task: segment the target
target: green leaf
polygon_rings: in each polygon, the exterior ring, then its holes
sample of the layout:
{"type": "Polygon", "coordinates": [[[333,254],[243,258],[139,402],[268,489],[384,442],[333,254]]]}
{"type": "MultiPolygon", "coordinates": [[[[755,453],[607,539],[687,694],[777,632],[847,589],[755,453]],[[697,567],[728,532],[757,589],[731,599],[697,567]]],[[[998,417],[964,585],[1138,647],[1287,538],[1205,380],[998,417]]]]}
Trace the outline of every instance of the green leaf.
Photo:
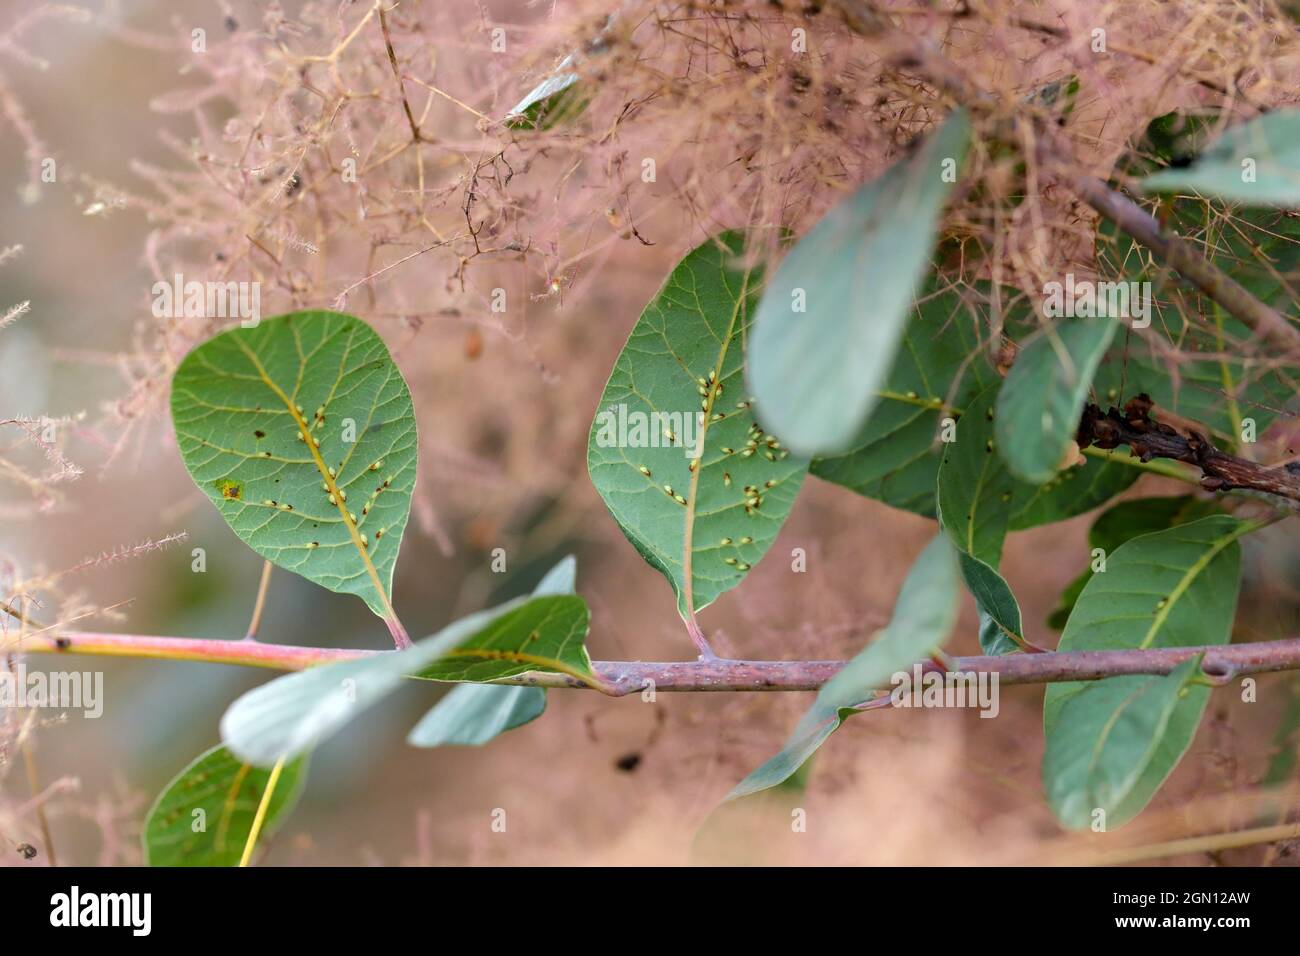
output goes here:
{"type": "Polygon", "coordinates": [[[1040,485],[1054,478],[1078,429],[1079,421],[1095,370],[1118,327],[1117,320],[1099,318],[1067,321],[1039,333],[1022,348],[1001,388],[996,411],[996,444],[1003,460],[1018,479],[1040,485]]]}
{"type": "Polygon", "coordinates": [[[958,422],[953,441],[946,443],[937,479],[937,494],[940,522],[958,549],[994,567],[999,563],[1010,517],[1015,482],[995,451],[994,404],[999,394],[995,385],[980,393],[968,406],[958,422]]]}
{"type": "MultiPolygon", "coordinates": [[[[1105,219],[1098,226],[1096,249],[1100,274],[1128,281],[1152,284],[1152,327],[1145,333],[1120,336],[1095,377],[1095,389],[1109,403],[1120,404],[1124,398],[1146,391],[1160,407],[1199,423],[1212,432],[1219,444],[1234,448],[1242,439],[1241,419],[1250,417],[1259,434],[1285,409],[1295,393],[1291,375],[1268,356],[1255,355],[1243,346],[1254,334],[1207,297],[1181,283],[1142,246],[1105,219]]],[[[1267,305],[1292,318],[1298,316],[1294,277],[1300,272],[1300,216],[1268,208],[1235,207],[1195,197],[1169,197],[1144,204],[1171,231],[1202,250],[1206,258],[1267,305]]],[[[1204,117],[1171,113],[1155,119],[1117,167],[1123,177],[1140,176],[1165,164],[1178,164],[1196,152],[1210,125],[1204,117]]]]}
{"type": "MultiPolygon", "coordinates": [[[[243,763],[224,747],[218,745],[203,753],[168,783],[147,814],[142,835],[146,866],[236,866],[240,861],[271,772],[243,763]]],[[[306,778],[306,759],[286,762],[269,802],[259,838],[264,840],[271,836],[296,805],[306,778]]]]}
{"type": "MultiPolygon", "coordinates": [[[[546,705],[545,688],[486,684],[466,684],[454,688],[431,709],[408,735],[407,742],[413,746],[430,748],[447,744],[478,745],[485,744],[501,733],[532,721],[542,714],[546,705]]],[[[534,597],[575,593],[576,560],[569,555],[547,572],[532,592],[534,597]]]]}
{"type": "Polygon", "coordinates": [[[408,744],[425,749],[446,745],[482,745],[504,732],[531,722],[542,714],[546,705],[546,692],[543,688],[484,684],[463,684],[456,687],[420,720],[407,737],[408,744]]]}
{"type": "Polygon", "coordinates": [[[891,368],[878,397],[851,450],[839,456],[813,459],[810,470],[814,475],[890,505],[927,516],[935,516],[935,484],[942,452],[937,440],[943,418],[954,413],[947,406],[963,409],[983,388],[1001,381],[980,341],[988,320],[987,296],[978,287],[950,285],[932,274],[918,297],[891,368]]]}
{"type": "MultiPolygon", "coordinates": [[[[1188,496],[1140,498],[1118,503],[1100,515],[1094,522],[1089,533],[1089,549],[1103,549],[1108,556],[1127,541],[1140,535],[1162,530],[1221,512],[1215,502],[1188,496]]],[[[1068,586],[1049,620],[1050,625],[1059,629],[1063,627],[1080,594],[1093,574],[1090,561],[1088,568],[1068,586]]]]}
{"type": "Polygon", "coordinates": [[[743,383],[744,350],[759,276],[735,263],[743,248],[743,236],[731,232],[694,250],[679,263],[637,322],[609,378],[588,441],[590,479],[619,526],[643,557],[672,583],[681,615],[686,619],[738,584],[769,548],[795,502],[808,462],[790,455],[781,439],[762,430],[755,419],[743,383]]]}
{"type": "Polygon", "coordinates": [[[1022,642],[1020,609],[1008,584],[997,571],[1012,509],[1015,483],[995,450],[994,404],[999,391],[995,385],[982,391],[968,406],[957,425],[953,441],[946,443],[937,478],[937,497],[940,523],[959,553],[961,573],[980,611],[980,643],[987,654],[1013,652],[1022,642]]]}
{"type": "Polygon", "coordinates": [[[1017,531],[1067,519],[1092,510],[1124,491],[1142,475],[1134,465],[1126,445],[1105,453],[1105,457],[1088,455],[1082,464],[1073,465],[1059,472],[1045,483],[1037,486],[1019,482],[1016,486],[1008,530],[1017,531]]]}
{"type": "Polygon", "coordinates": [[[1292,109],[1269,112],[1227,130],[1211,144],[1188,166],[1163,170],[1148,177],[1139,184],[1145,192],[1172,192],[1193,191],[1223,200],[1257,205],[1300,206],[1300,111],[1292,109]]]}
{"type": "Polygon", "coordinates": [[[393,570],[409,513],[417,461],[416,428],[409,389],[379,336],[360,319],[331,312],[309,310],[265,320],[253,328],[233,328],[196,347],[181,363],[172,381],[172,413],[179,452],[194,482],[208,495],[233,531],[259,555],[328,589],[360,596],[377,615],[392,622],[391,585],[393,570]]]}
{"type": "Polygon", "coordinates": [[[939,534],[927,546],[911,568],[897,599],[891,621],[874,640],[821,688],[814,703],[780,751],[739,783],[725,799],[731,800],[779,785],[796,772],[837,727],[896,673],[941,647],[951,631],[957,614],[957,569],[955,554],[945,535],[939,534]]]}
{"type": "MultiPolygon", "coordinates": [[[[996,290],[987,283],[955,284],[932,273],[919,296],[885,385],[852,450],[838,456],[813,459],[809,470],[816,476],[892,506],[930,517],[935,516],[936,479],[944,445],[938,441],[942,418],[957,415],[985,388],[1002,381],[989,359],[989,348],[980,338],[995,317],[1008,336],[1019,337],[1034,326],[1026,298],[1011,288],[996,290]]],[[[1066,519],[1091,510],[1130,486],[1141,474],[1129,463],[1127,449],[1118,449],[1105,460],[1089,459],[1086,464],[1066,469],[1041,486],[1017,482],[1009,530],[1021,530],[1066,519]]]]}
{"type": "MultiPolygon", "coordinates": [[[[1237,539],[1257,526],[1221,514],[1129,539],[1108,557],[1106,573],[1095,574],[1084,588],[1063,632],[1058,651],[1137,649],[1222,644],[1229,641],[1240,582],[1241,556],[1237,539]]],[[[1195,688],[1173,710],[1155,753],[1122,802],[1107,813],[1107,826],[1118,826],[1135,816],[1146,805],[1190,744],[1208,695],[1195,688]]],[[[1089,686],[1084,681],[1050,685],[1045,695],[1044,726],[1049,752],[1059,745],[1055,739],[1075,723],[1064,712],[1065,705],[1089,686]]]]}
{"type": "MultiPolygon", "coordinates": [[[[1171,721],[1177,709],[1195,710],[1198,718],[1208,696],[1208,688],[1192,685],[1199,674],[1203,654],[1183,662],[1167,676],[1130,675],[1092,682],[1066,700],[1058,711],[1056,732],[1049,736],[1043,763],[1043,782],[1052,810],[1063,825],[1077,830],[1092,826],[1095,810],[1105,811],[1105,827],[1119,826],[1130,817],[1124,816],[1140,797],[1140,788],[1149,780],[1169,735],[1171,721]]],[[[1149,794],[1140,800],[1139,809],[1146,804],[1149,794]]]]}
{"type": "Polygon", "coordinates": [[[877,401],[898,348],[916,288],[930,261],[939,218],[968,145],[970,130],[966,114],[959,109],[912,153],[829,211],[790,251],[769,284],[756,315],[748,378],[764,423],[791,443],[793,450],[808,455],[839,453],[850,447],[877,401]]]}
{"type": "Polygon", "coordinates": [[[985,563],[963,552],[959,552],[960,566],[966,586],[976,601],[979,614],[979,640],[981,648],[986,655],[1006,654],[1020,649],[1024,642],[1021,610],[1010,586],[997,570],[985,563]]]}
{"type": "Polygon", "coordinates": [[[588,611],[584,601],[575,595],[534,597],[507,615],[493,620],[466,640],[456,642],[429,664],[409,673],[421,679],[452,682],[487,682],[516,676],[532,671],[560,672],[592,686],[598,684],[584,643],[589,629],[588,611]]]}
{"type": "Polygon", "coordinates": [[[281,677],[244,694],[231,705],[220,722],[223,741],[240,758],[259,766],[270,766],[283,757],[293,758],[310,750],[367,709],[392,694],[408,676],[442,680],[490,681],[530,671],[558,671],[595,686],[597,681],[582,643],[588,628],[587,608],[581,598],[569,594],[520,600],[467,616],[401,652],[382,652],[281,677]]]}

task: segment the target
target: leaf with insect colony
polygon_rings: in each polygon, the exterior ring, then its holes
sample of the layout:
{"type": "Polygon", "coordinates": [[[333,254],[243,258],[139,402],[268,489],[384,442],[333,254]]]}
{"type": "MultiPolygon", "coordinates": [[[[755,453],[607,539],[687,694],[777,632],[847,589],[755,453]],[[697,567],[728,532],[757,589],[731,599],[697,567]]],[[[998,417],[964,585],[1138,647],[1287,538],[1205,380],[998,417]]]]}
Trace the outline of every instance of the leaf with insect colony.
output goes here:
{"type": "Polygon", "coordinates": [[[416,426],[409,389],[379,336],[359,318],[326,311],[305,311],[264,320],[255,327],[231,329],[198,346],[183,359],[172,380],[171,408],[178,448],[189,473],[239,538],[268,560],[329,589],[359,595],[378,616],[395,623],[390,597],[393,570],[408,517],[417,468],[416,426]]]}
{"type": "Polygon", "coordinates": [[[932,258],[938,220],[968,146],[970,127],[966,114],[960,109],[905,157],[830,210],[790,251],[771,280],[756,315],[747,379],[768,427],[787,437],[796,451],[809,455],[841,453],[850,448],[875,405],[895,357],[919,282],[932,258]]]}
{"type": "MultiPolygon", "coordinates": [[[[1105,573],[1094,574],[1080,594],[1057,647],[1061,652],[1159,648],[1223,644],[1229,642],[1240,584],[1241,551],[1238,539],[1259,526],[1224,515],[1216,515],[1131,538],[1109,555],[1105,573]]],[[[1113,732],[1146,735],[1153,722],[1149,715],[1134,729],[1129,725],[1114,728],[1093,709],[1113,715],[1126,697],[1114,691],[1089,691],[1089,681],[1050,684],[1044,698],[1045,738],[1044,783],[1061,823],[1072,828],[1089,824],[1080,807],[1096,797],[1094,791],[1081,791],[1086,778],[1074,774],[1074,755],[1082,745],[1103,749],[1112,745],[1105,735],[1113,732]]],[[[1107,827],[1113,828],[1133,818],[1152,798],[1191,743],[1210,693],[1207,687],[1197,685],[1181,690],[1166,720],[1158,715],[1157,740],[1135,775],[1110,791],[1109,802],[1086,807],[1105,810],[1107,827]]],[[[1148,698],[1152,707],[1170,688],[1148,688],[1135,682],[1128,691],[1148,698]]]]}
{"type": "MultiPolygon", "coordinates": [[[[244,763],[223,746],[216,746],[203,753],[173,778],[156,799],[146,817],[142,837],[146,866],[236,866],[240,861],[270,777],[270,771],[244,763]]],[[[273,834],[296,805],[306,778],[307,763],[305,758],[285,763],[268,804],[258,839],[264,840],[273,834]]]]}
{"type": "Polygon", "coordinates": [[[958,574],[956,555],[946,536],[940,533],[927,545],[910,569],[897,598],[890,623],[838,673],[822,687],[814,701],[780,751],[739,783],[727,796],[728,801],[780,785],[798,771],[827,738],[896,674],[942,646],[949,636],[957,616],[958,574]]]}
{"type": "Polygon", "coordinates": [[[271,766],[281,758],[292,758],[308,752],[366,710],[393,694],[407,677],[446,681],[488,682],[533,671],[561,673],[592,687],[599,685],[584,644],[588,629],[588,610],[583,598],[551,589],[567,573],[560,566],[531,598],[523,598],[462,618],[404,651],[382,652],[281,677],[244,694],[228,708],[220,723],[223,742],[241,759],[258,766],[271,766]]]}
{"type": "Polygon", "coordinates": [[[742,264],[743,235],[729,232],[698,247],[679,263],[636,323],[604,390],[588,442],[588,468],[594,486],[632,545],[673,585],[680,613],[686,620],[738,583],[766,553],[788,515],[807,470],[807,461],[789,453],[783,437],[768,431],[756,417],[743,378],[747,334],[760,283],[760,273],[742,264]]]}

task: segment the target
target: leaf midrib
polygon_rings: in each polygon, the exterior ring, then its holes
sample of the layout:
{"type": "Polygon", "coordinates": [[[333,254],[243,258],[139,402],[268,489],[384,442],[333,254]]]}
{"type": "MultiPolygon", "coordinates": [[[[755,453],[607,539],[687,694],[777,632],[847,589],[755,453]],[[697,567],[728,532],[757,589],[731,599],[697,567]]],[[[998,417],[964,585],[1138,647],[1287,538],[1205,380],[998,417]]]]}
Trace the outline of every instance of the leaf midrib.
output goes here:
{"type": "Polygon", "coordinates": [[[1158,610],[1146,634],[1138,645],[1138,649],[1148,649],[1155,639],[1177,602],[1185,594],[1191,583],[1222,550],[1243,535],[1259,527],[1258,523],[1250,522],[1241,522],[1239,526],[1218,540],[1197,559],[1187,570],[1167,597],[1165,605],[1158,610]]]}
{"type": "Polygon", "coordinates": [[[255,353],[236,336],[234,342],[256,370],[261,380],[282,402],[295,422],[314,463],[334,500],[335,505],[380,599],[388,621],[396,622],[396,615],[381,579],[347,507],[340,489],[329,470],[313,440],[311,430],[297,408],[296,404],[271,378],[255,353]]]}
{"type": "MultiPolygon", "coordinates": [[[[688,621],[694,621],[695,615],[693,588],[693,534],[700,476],[705,466],[704,461],[707,448],[707,438],[717,394],[717,385],[723,380],[725,359],[732,339],[737,319],[745,304],[751,270],[747,267],[742,278],[739,290],[726,331],[721,338],[717,361],[713,367],[716,371],[717,382],[708,385],[707,407],[703,411],[703,421],[697,441],[698,455],[688,488],[683,541],[683,573],[684,603],[688,621]]],[[[701,305],[698,310],[707,328],[707,317],[701,305]]],[[[722,281],[726,283],[725,270],[722,281]]]]}

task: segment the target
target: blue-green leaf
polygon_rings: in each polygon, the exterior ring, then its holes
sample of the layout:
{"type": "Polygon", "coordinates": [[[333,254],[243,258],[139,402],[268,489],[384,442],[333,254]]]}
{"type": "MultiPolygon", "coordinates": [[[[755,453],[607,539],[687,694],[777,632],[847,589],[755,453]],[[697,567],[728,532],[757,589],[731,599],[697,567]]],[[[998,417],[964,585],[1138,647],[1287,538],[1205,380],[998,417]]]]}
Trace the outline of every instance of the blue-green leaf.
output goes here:
{"type": "Polygon", "coordinates": [[[1104,811],[1106,828],[1119,825],[1126,821],[1122,811],[1131,806],[1161,753],[1161,747],[1169,735],[1170,723],[1178,707],[1203,708],[1207,689],[1193,687],[1192,680],[1200,674],[1201,654],[1164,676],[1136,675],[1114,677],[1089,683],[1078,692],[1068,697],[1058,710],[1056,731],[1049,736],[1043,763],[1044,786],[1053,812],[1065,826],[1079,830],[1093,825],[1096,811],[1104,811]],[[1194,691],[1200,700],[1199,705],[1190,697],[1194,691]]]}
{"type": "Polygon", "coordinates": [[[412,747],[431,748],[446,745],[482,745],[504,732],[526,724],[540,716],[546,707],[546,692],[543,688],[467,683],[456,686],[426,714],[408,735],[407,741],[412,747]]]}
{"type": "MultiPolygon", "coordinates": [[[[1238,538],[1258,526],[1222,514],[1129,539],[1109,556],[1105,572],[1094,575],[1082,591],[1057,648],[1062,651],[1138,649],[1222,644],[1229,641],[1240,583],[1241,556],[1238,538]]],[[[1193,686],[1179,699],[1159,737],[1159,744],[1135,781],[1111,802],[1087,808],[1105,810],[1107,827],[1117,827],[1132,818],[1147,804],[1191,743],[1208,697],[1208,687],[1193,686]]],[[[1066,706],[1089,687],[1087,681],[1051,684],[1044,698],[1044,725],[1048,754],[1077,746],[1077,742],[1061,743],[1060,735],[1072,736],[1083,720],[1079,707],[1066,706]]],[[[1060,821],[1067,826],[1086,825],[1086,820],[1073,813],[1060,821]]]]}
{"type": "Polygon", "coordinates": [[[1144,179],[1140,185],[1147,192],[1194,192],[1228,201],[1257,205],[1300,206],[1300,110],[1286,109],[1269,112],[1229,129],[1202,151],[1189,166],[1162,170],[1144,179]]]}
{"type": "Polygon", "coordinates": [[[833,208],[794,246],[768,284],[756,316],[747,377],[764,425],[782,436],[797,453],[810,455],[839,453],[849,448],[878,400],[911,311],[915,288],[930,262],[939,218],[969,141],[969,120],[960,109],[908,156],[833,208]]]}
{"type": "Polygon", "coordinates": [[[868,646],[821,688],[812,707],[803,717],[781,750],[737,785],[725,799],[730,800],[776,786],[792,775],[859,705],[863,704],[895,674],[940,647],[950,634],[957,612],[957,567],[954,550],[942,533],[931,541],[914,563],[898,596],[891,621],[868,646]]]}
{"type": "Polygon", "coordinates": [[[1002,386],[996,409],[996,444],[1003,461],[1017,478],[1040,486],[1055,477],[1076,434],[1093,376],[1120,323],[1109,318],[1067,320],[1038,334],[1021,350],[1002,386]]]}

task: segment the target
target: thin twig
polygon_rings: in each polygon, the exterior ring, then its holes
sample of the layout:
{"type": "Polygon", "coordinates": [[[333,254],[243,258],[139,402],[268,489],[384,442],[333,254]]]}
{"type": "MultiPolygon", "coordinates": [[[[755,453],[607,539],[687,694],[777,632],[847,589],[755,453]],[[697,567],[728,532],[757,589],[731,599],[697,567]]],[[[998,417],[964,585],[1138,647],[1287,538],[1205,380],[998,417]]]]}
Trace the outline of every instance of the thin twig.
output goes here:
{"type": "Polygon", "coordinates": [[[249,641],[255,641],[260,624],[269,587],[273,566],[272,562],[265,560],[263,567],[251,619],[244,640],[249,641]]]}

